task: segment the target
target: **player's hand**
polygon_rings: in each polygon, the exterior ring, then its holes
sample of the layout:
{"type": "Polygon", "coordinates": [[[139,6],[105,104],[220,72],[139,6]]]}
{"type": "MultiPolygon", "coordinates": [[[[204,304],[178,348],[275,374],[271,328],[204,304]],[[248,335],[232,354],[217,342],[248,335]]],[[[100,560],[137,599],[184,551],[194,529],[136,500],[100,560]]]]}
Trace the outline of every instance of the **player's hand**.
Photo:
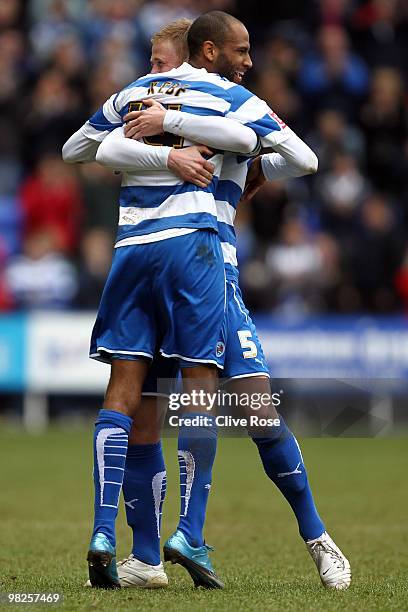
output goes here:
{"type": "Polygon", "coordinates": [[[143,101],[143,104],[150,108],[139,111],[132,111],[124,116],[125,125],[124,130],[125,137],[139,140],[145,137],[157,135],[163,133],[163,123],[166,111],[166,109],[157,101],[153,99],[148,99],[143,101]]]}
{"type": "Polygon", "coordinates": [[[255,158],[250,166],[247,177],[244,191],[242,197],[243,200],[250,200],[257,192],[266,180],[262,170],[261,159],[261,155],[255,158]]]}
{"type": "Polygon", "coordinates": [[[201,188],[207,187],[212,181],[214,169],[214,165],[203,157],[203,155],[213,155],[212,151],[202,144],[181,149],[171,149],[168,159],[168,168],[185,182],[189,182],[201,188]]]}

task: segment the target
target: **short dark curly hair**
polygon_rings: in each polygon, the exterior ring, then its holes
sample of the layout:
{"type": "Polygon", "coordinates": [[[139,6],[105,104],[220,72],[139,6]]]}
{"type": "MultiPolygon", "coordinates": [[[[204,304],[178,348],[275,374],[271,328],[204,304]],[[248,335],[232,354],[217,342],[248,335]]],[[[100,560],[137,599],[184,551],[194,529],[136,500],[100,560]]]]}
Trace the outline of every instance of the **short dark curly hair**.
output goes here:
{"type": "Polygon", "coordinates": [[[208,40],[214,42],[217,46],[221,47],[228,37],[231,27],[233,23],[242,23],[237,19],[231,15],[222,11],[213,10],[201,15],[193,22],[188,31],[187,40],[189,50],[190,58],[195,58],[199,53],[204,42],[208,40]]]}

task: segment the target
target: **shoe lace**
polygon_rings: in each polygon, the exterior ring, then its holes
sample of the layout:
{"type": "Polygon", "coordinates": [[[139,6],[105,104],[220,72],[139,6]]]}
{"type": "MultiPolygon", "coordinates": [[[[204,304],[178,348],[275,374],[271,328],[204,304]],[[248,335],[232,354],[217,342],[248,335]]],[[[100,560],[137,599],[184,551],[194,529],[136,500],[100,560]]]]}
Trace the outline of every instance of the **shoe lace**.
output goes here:
{"type": "Polygon", "coordinates": [[[125,564],[126,562],[130,561],[132,557],[129,557],[125,558],[119,561],[117,561],[117,566],[121,566],[125,564]]]}
{"type": "Polygon", "coordinates": [[[203,546],[199,548],[198,552],[192,555],[194,556],[192,557],[201,558],[203,555],[206,556],[206,553],[211,552],[215,550],[215,548],[209,545],[204,542],[203,546]]]}
{"type": "Polygon", "coordinates": [[[312,550],[320,550],[328,554],[338,569],[345,569],[345,564],[343,556],[328,543],[319,539],[318,541],[311,546],[312,550]]]}

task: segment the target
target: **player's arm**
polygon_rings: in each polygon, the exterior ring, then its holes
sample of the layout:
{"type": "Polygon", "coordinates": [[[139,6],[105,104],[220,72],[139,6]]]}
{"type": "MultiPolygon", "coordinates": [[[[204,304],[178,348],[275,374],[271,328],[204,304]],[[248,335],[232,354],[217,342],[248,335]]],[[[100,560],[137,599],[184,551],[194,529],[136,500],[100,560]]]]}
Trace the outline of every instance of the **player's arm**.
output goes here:
{"type": "Polygon", "coordinates": [[[113,131],[103,140],[98,149],[96,155],[96,161],[102,165],[118,170],[126,172],[130,171],[151,170],[160,170],[166,168],[170,151],[170,147],[164,146],[157,147],[147,145],[137,141],[130,141],[124,137],[123,127],[119,127],[113,131]]]}
{"type": "Polygon", "coordinates": [[[225,117],[205,115],[196,115],[176,110],[167,110],[155,100],[150,99],[143,102],[149,109],[138,111],[134,111],[123,117],[127,124],[125,128],[125,134],[127,138],[138,139],[155,135],[165,132],[169,132],[175,135],[183,137],[193,142],[198,142],[213,148],[247,155],[254,154],[259,150],[258,143],[258,137],[252,129],[225,117]]]}
{"type": "Polygon", "coordinates": [[[237,85],[230,90],[231,94],[233,111],[228,112],[226,116],[242,123],[253,129],[257,133],[263,147],[273,149],[274,153],[267,154],[254,161],[249,172],[247,184],[244,196],[248,198],[253,196],[265,180],[274,180],[311,174],[317,172],[318,160],[314,153],[269,107],[265,102],[241,86],[237,85]]]}
{"type": "Polygon", "coordinates": [[[83,163],[95,161],[95,156],[101,141],[92,138],[87,134],[86,125],[85,124],[67,140],[62,149],[62,158],[67,163],[83,163]]]}
{"type": "Polygon", "coordinates": [[[265,154],[261,156],[261,163],[263,174],[267,180],[274,180],[292,177],[298,177],[310,174],[316,173],[318,168],[318,158],[308,145],[303,141],[291,130],[288,135],[281,143],[274,145],[274,153],[265,154]]]}
{"type": "Polygon", "coordinates": [[[96,153],[100,144],[108,134],[118,127],[122,125],[122,119],[115,106],[116,93],[114,94],[94,114],[84,125],[67,140],[62,149],[62,157],[65,162],[70,163],[82,163],[95,161],[96,153]]]}
{"type": "MultiPolygon", "coordinates": [[[[200,141],[210,146],[244,154],[253,154],[257,147],[258,139],[254,131],[246,126],[234,120],[222,117],[198,116],[173,110],[166,110],[162,126],[163,130],[197,141],[201,137],[200,141]],[[208,136],[203,136],[201,131],[206,129],[214,131],[208,136]]],[[[274,148],[275,153],[266,154],[262,155],[262,168],[267,180],[274,180],[291,177],[297,177],[317,172],[318,160],[314,152],[286,125],[284,132],[284,138],[277,138],[275,134],[259,138],[264,148],[270,147],[274,148]]]]}
{"type": "Polygon", "coordinates": [[[160,170],[170,170],[183,181],[190,182],[200,187],[204,188],[208,186],[212,179],[214,168],[213,164],[205,159],[202,155],[212,155],[211,151],[204,146],[188,147],[180,150],[165,146],[153,146],[131,139],[125,138],[123,127],[116,129],[107,136],[100,145],[96,153],[96,161],[100,164],[116,170],[138,172],[160,170]]]}
{"type": "Polygon", "coordinates": [[[318,158],[310,148],[291,130],[288,137],[279,144],[274,145],[275,152],[258,156],[252,162],[249,169],[245,188],[243,196],[244,199],[251,199],[265,182],[275,180],[298,177],[315,173],[318,168],[318,158]]]}
{"type": "Polygon", "coordinates": [[[271,148],[276,152],[264,158],[262,165],[267,173],[270,180],[313,173],[317,171],[318,161],[316,156],[313,152],[270,108],[265,101],[259,98],[240,85],[237,85],[230,90],[234,110],[227,113],[227,117],[244,124],[253,129],[261,140],[262,147],[271,148]]]}

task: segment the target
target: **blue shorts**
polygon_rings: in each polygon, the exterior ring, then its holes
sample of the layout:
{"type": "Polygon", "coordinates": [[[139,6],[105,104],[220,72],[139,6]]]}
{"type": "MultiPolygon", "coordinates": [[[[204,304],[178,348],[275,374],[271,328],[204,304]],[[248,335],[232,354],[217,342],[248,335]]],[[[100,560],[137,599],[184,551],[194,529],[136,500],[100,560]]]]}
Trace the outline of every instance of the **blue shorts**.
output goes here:
{"type": "MultiPolygon", "coordinates": [[[[265,376],[270,377],[269,371],[260,341],[257,334],[255,326],[243,301],[241,292],[237,282],[227,280],[227,309],[225,322],[227,326],[224,368],[222,375],[225,380],[257,376],[265,376]]],[[[157,394],[169,395],[174,389],[171,379],[176,380],[178,372],[178,364],[172,366],[168,363],[155,357],[153,364],[149,372],[142,393],[146,395],[157,394]]]]}
{"type": "Polygon", "coordinates": [[[228,326],[227,337],[223,375],[223,379],[240,378],[249,377],[259,375],[265,375],[269,377],[269,371],[260,341],[257,334],[255,326],[243,301],[242,295],[238,283],[231,280],[227,280],[227,322],[228,326]]]}
{"type": "Polygon", "coordinates": [[[116,248],[110,272],[105,285],[91,339],[90,357],[110,363],[111,359],[129,359],[151,358],[158,352],[167,357],[173,357],[185,363],[212,364],[223,367],[225,347],[225,275],[221,248],[217,234],[206,230],[199,230],[190,234],[141,245],[132,245],[116,248]]]}

